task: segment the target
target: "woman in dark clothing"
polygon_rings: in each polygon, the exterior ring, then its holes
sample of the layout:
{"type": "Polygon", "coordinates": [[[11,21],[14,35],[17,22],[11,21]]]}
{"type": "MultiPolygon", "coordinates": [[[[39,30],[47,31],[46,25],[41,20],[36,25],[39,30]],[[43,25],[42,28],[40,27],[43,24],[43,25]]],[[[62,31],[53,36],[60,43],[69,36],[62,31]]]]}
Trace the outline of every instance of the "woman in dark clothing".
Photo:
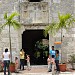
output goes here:
{"type": "Polygon", "coordinates": [[[59,58],[60,58],[59,54],[59,50],[56,50],[56,53],[55,60],[57,72],[60,72],[59,63],[59,58]]]}

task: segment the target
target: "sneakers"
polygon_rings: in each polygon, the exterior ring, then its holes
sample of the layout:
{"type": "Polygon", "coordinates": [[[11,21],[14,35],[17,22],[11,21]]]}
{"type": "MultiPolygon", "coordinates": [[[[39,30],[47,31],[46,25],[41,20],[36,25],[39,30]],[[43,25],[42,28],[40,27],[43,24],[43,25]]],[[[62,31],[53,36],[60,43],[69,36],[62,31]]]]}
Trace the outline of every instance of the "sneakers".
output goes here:
{"type": "Polygon", "coordinates": [[[47,71],[49,72],[53,71],[51,70],[47,71]]]}
{"type": "Polygon", "coordinates": [[[19,73],[19,71],[15,71],[15,73],[19,73]]]}
{"type": "Polygon", "coordinates": [[[56,73],[60,73],[60,71],[56,71],[56,73]]]}
{"type": "Polygon", "coordinates": [[[15,69],[15,73],[19,73],[19,72],[18,68],[16,71],[15,69]]]}

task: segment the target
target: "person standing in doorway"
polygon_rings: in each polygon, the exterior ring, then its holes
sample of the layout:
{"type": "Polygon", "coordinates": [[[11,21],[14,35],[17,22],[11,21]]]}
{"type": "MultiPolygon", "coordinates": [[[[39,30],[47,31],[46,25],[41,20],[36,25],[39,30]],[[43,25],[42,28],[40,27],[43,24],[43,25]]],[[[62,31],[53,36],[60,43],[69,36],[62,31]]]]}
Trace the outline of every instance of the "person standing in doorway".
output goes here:
{"type": "Polygon", "coordinates": [[[30,69],[30,55],[27,54],[27,60],[26,58],[27,62],[27,68],[29,72],[30,69]]]}
{"type": "MultiPolygon", "coordinates": [[[[49,52],[51,59],[52,57],[53,54],[55,59],[55,53],[54,46],[52,46],[52,48],[49,52]]],[[[50,71],[49,72],[53,71],[52,70],[52,64],[50,64],[50,71]]]]}
{"type": "Polygon", "coordinates": [[[25,60],[25,53],[23,49],[21,49],[20,52],[20,71],[21,69],[24,70],[24,66],[25,62],[24,64],[25,60]]]}
{"type": "Polygon", "coordinates": [[[8,70],[8,75],[10,75],[9,65],[10,63],[10,51],[9,53],[7,48],[6,48],[4,53],[3,51],[2,58],[3,56],[4,68],[4,75],[6,75],[6,67],[8,70]]]}

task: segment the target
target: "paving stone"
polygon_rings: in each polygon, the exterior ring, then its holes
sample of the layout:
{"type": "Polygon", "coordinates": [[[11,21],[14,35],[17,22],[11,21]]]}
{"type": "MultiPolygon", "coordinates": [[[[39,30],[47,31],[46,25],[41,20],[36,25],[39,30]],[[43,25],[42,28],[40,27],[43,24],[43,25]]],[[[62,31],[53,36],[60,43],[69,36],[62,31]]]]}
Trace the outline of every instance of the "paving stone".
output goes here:
{"type": "MultiPolygon", "coordinates": [[[[47,72],[47,67],[45,66],[46,67],[41,66],[43,67],[34,66],[36,67],[32,67],[30,71],[26,70],[28,69],[21,71],[18,72],[20,73],[11,73],[11,75],[52,75],[52,72],[47,72]]],[[[57,75],[75,75],[75,72],[74,71],[70,72],[66,71],[67,72],[60,72],[60,74],[54,74],[57,75]]],[[[4,75],[3,71],[2,73],[1,71],[0,75],[4,75]]],[[[26,68],[26,67],[25,66],[25,68],[26,68]]]]}

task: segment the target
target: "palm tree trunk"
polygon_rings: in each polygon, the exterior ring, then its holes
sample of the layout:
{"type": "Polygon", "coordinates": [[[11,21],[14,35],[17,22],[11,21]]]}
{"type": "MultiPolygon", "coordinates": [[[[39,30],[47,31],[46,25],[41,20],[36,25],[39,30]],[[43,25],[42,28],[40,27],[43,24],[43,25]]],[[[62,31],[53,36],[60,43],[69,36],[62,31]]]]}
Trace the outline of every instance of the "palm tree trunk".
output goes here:
{"type": "Polygon", "coordinates": [[[12,55],[11,44],[11,40],[10,29],[10,23],[9,26],[9,45],[10,53],[11,57],[10,60],[12,63],[12,55]]]}

